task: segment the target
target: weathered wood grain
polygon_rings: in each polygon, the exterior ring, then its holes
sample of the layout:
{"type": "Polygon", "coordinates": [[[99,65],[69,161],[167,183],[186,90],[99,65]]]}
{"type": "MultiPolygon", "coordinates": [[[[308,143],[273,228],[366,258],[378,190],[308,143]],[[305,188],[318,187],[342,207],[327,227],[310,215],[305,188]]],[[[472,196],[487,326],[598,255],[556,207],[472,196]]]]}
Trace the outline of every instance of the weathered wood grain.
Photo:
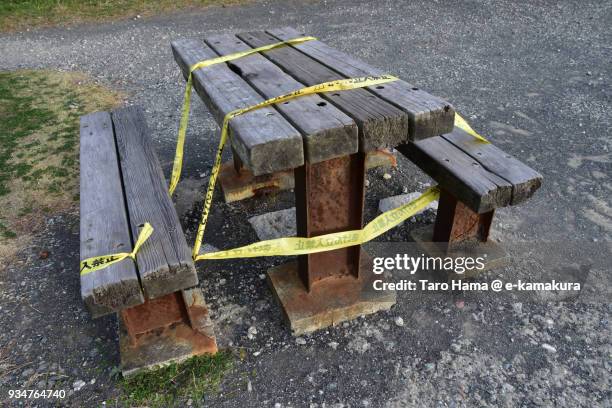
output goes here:
{"type": "MultiPolygon", "coordinates": [[[[398,107],[408,114],[410,122],[409,140],[418,140],[450,132],[453,128],[455,112],[451,104],[416,87],[404,81],[400,80],[387,84],[366,88],[370,91],[390,103],[398,107]]],[[[345,53],[335,49],[320,41],[307,41],[293,47],[335,71],[347,77],[356,77],[372,75],[378,75],[386,73],[363,62],[345,53]]],[[[273,29],[266,31],[276,38],[283,41],[304,35],[298,31],[289,27],[277,29],[273,29]]]]}
{"type": "Polygon", "coordinates": [[[511,204],[512,194],[512,184],[486,169],[468,155],[441,136],[437,136],[398,146],[398,150],[412,161],[444,188],[474,211],[478,213],[483,213],[499,207],[503,207],[511,204]]]}
{"type": "Polygon", "coordinates": [[[542,184],[542,175],[537,172],[514,157],[504,152],[492,144],[485,144],[478,141],[472,136],[460,129],[456,128],[449,134],[442,135],[445,139],[464,152],[487,170],[507,181],[512,185],[512,195],[510,204],[513,205],[520,203],[529,199],[542,184]]]}
{"type": "MultiPolygon", "coordinates": [[[[130,225],[134,240],[138,235],[140,226],[149,221],[155,231],[137,254],[137,261],[142,287],[148,300],[183,289],[195,286],[198,282],[196,271],[178,217],[168,193],[167,186],[159,163],[150,141],[149,131],[142,111],[137,107],[128,107],[111,112],[118,149],[130,225]]],[[[109,218],[108,222],[114,221],[109,218]]]]}
{"type": "MultiPolygon", "coordinates": [[[[281,114],[272,107],[259,109],[239,116],[231,120],[230,125],[232,145],[242,161],[255,175],[259,175],[294,168],[304,164],[303,140],[300,132],[284,119],[281,114]]],[[[217,64],[193,72],[193,83],[195,90],[213,114],[220,126],[226,113],[253,105],[265,99],[225,64],[217,64]]],[[[172,41],[172,48],[175,59],[186,79],[192,65],[200,61],[216,57],[218,55],[202,42],[188,39],[172,41]]]]}
{"type": "MultiPolygon", "coordinates": [[[[351,117],[359,125],[360,150],[365,152],[385,147],[393,147],[407,140],[409,123],[408,116],[405,112],[383,100],[365,89],[354,89],[345,91],[320,93],[320,95],[351,117]]],[[[285,46],[261,53],[298,81],[307,86],[318,84],[324,82],[346,78],[290,46],[285,46]]],[[[251,47],[257,47],[277,42],[278,39],[264,32],[250,32],[236,35],[251,47]]]]}
{"type": "MultiPolygon", "coordinates": [[[[132,251],[132,244],[127,217],[111,117],[108,112],[97,112],[82,117],[80,125],[80,255],[81,261],[90,257],[132,251]]],[[[140,285],[135,264],[130,258],[103,269],[81,276],[81,296],[94,318],[143,303],[144,299],[140,285]]]]}
{"type": "MultiPolygon", "coordinates": [[[[304,149],[305,159],[312,164],[338,157],[352,154],[358,152],[358,129],[354,121],[334,106],[315,94],[301,97],[275,105],[276,109],[295,127],[301,131],[304,139],[304,149]]],[[[276,65],[261,55],[255,54],[228,62],[230,68],[239,75],[262,95],[267,99],[297,90],[305,86],[285,73],[276,65]]],[[[208,36],[204,42],[221,56],[250,49],[252,48],[231,34],[208,36]]]]}

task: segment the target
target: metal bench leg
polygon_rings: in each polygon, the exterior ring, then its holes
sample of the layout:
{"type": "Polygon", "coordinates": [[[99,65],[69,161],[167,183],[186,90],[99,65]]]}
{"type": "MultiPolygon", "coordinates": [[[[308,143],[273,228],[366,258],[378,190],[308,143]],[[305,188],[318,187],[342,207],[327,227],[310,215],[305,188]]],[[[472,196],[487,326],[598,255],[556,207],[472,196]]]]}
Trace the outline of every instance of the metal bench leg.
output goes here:
{"type": "Polygon", "coordinates": [[[142,304],[131,308],[125,309],[119,313],[121,367],[124,376],[132,375],[143,369],[179,361],[194,356],[208,353],[213,354],[217,351],[216,341],[214,331],[202,293],[199,288],[175,292],[155,299],[149,300],[142,304]]]}
{"type": "Polygon", "coordinates": [[[459,244],[470,241],[485,242],[488,240],[489,232],[493,217],[494,210],[481,214],[475,213],[465,205],[445,190],[441,190],[436,220],[433,232],[433,242],[448,243],[448,250],[459,244]]]}
{"type": "MultiPolygon", "coordinates": [[[[299,256],[298,261],[276,267],[269,270],[268,275],[272,288],[282,307],[293,333],[297,335],[325,327],[366,314],[389,308],[395,303],[395,292],[377,292],[372,289],[372,269],[367,256],[358,245],[336,250],[299,256]]],[[[335,232],[358,229],[362,227],[365,179],[365,155],[359,153],[314,164],[307,163],[295,171],[295,185],[297,226],[298,236],[312,237],[335,232]]]]}
{"type": "MultiPolygon", "coordinates": [[[[507,260],[506,252],[496,243],[489,240],[489,234],[494,214],[494,210],[480,214],[473,211],[447,191],[441,188],[436,220],[432,230],[430,226],[416,230],[412,234],[413,238],[429,256],[450,257],[485,257],[485,270],[503,265],[507,260]]],[[[475,276],[483,270],[460,274],[449,273],[449,279],[475,276]]]]}

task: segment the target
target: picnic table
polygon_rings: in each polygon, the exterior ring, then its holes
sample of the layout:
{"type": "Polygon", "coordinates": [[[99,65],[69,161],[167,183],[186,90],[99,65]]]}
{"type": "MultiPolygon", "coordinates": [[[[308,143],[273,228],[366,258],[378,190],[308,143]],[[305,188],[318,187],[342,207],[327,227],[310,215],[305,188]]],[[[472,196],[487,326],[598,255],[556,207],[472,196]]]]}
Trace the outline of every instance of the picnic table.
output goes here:
{"type": "MultiPolygon", "coordinates": [[[[253,111],[232,119],[230,123],[233,163],[227,163],[221,181],[232,178],[231,169],[236,172],[232,181],[239,179],[246,168],[252,177],[282,177],[293,172],[294,178],[298,237],[313,237],[335,232],[361,229],[363,225],[366,161],[368,154],[387,148],[397,148],[437,181],[442,191],[434,234],[419,235],[417,241],[441,241],[447,244],[441,251],[448,252],[456,243],[473,240],[486,243],[494,209],[526,200],[541,184],[541,175],[492,145],[481,146],[469,135],[455,127],[455,110],[450,103],[402,80],[340,92],[321,92],[253,111]]],[[[220,124],[227,113],[301,88],[339,79],[380,75],[385,73],[317,39],[275,48],[192,72],[195,90],[220,124]]],[[[282,307],[292,331],[297,334],[322,328],[357,316],[390,308],[395,302],[395,293],[372,290],[373,276],[368,257],[359,245],[336,250],[298,256],[298,260],[270,269],[268,275],[271,286],[282,307]]],[[[202,40],[182,39],[171,42],[174,56],[186,79],[196,62],[305,36],[298,30],[288,27],[261,31],[206,36],[202,40]]]]}
{"type": "MultiPolygon", "coordinates": [[[[233,161],[225,164],[221,173],[221,186],[262,182],[267,186],[284,176],[284,183],[294,185],[298,236],[307,238],[362,229],[368,159],[391,147],[404,154],[438,183],[440,196],[435,225],[412,235],[427,253],[440,256],[461,256],[457,249],[469,242],[471,249],[492,244],[489,233],[495,209],[527,201],[541,185],[542,176],[517,159],[482,139],[468,126],[456,126],[458,118],[453,105],[405,81],[395,80],[350,90],[318,92],[288,100],[232,117],[229,128],[233,161]]],[[[135,263],[116,263],[104,269],[81,275],[83,299],[95,316],[115,312],[120,315],[122,359],[128,372],[163,361],[216,350],[214,334],[191,257],[158,162],[149,141],[149,134],[141,110],[132,107],[110,113],[95,113],[81,119],[81,259],[134,248],[145,223],[150,223],[154,234],[139,250],[135,263]]],[[[293,27],[261,31],[206,36],[203,40],[179,39],[171,43],[174,56],[186,80],[192,74],[193,87],[221,126],[229,113],[261,103],[268,99],[325,82],[360,77],[379,77],[386,73],[316,39],[276,47],[192,71],[191,67],[199,62],[305,36],[293,27]]],[[[348,247],[297,256],[297,260],[268,269],[268,281],[295,336],[388,308],[396,302],[395,291],[374,291],[372,261],[359,244],[348,247]]],[[[502,249],[495,245],[496,255],[489,259],[491,266],[506,256],[502,249]]]]}

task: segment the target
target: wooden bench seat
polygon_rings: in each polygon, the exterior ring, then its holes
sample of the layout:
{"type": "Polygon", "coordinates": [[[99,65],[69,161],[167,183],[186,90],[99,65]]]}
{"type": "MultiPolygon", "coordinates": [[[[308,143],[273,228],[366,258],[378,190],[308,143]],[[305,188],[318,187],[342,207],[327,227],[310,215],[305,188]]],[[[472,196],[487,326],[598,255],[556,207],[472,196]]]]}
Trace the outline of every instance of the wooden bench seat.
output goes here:
{"type": "MultiPolygon", "coordinates": [[[[96,112],[81,118],[80,135],[80,259],[119,252],[130,252],[133,247],[125,206],[111,116],[109,112],[96,112]]],[[[129,260],[111,265],[99,273],[92,273],[81,276],[81,294],[86,306],[94,317],[100,316],[143,303],[144,299],[135,264],[129,260]]]]}
{"type": "MultiPolygon", "coordinates": [[[[441,191],[436,221],[432,231],[417,231],[413,235],[417,241],[445,243],[444,251],[470,243],[478,242],[483,243],[488,242],[489,231],[495,209],[521,203],[530,198],[541,185],[543,176],[519,160],[491,144],[483,143],[459,128],[455,128],[451,133],[401,145],[397,149],[423,170],[439,184],[441,191]]],[[[499,254],[494,256],[502,257],[501,249],[490,247],[499,254]]]]}
{"type": "Polygon", "coordinates": [[[456,127],[451,133],[399,146],[398,150],[439,183],[441,187],[452,194],[476,213],[483,213],[502,207],[518,204],[528,199],[541,186],[542,176],[522,162],[493,145],[479,142],[473,136],[456,127]]]}
{"type": "Polygon", "coordinates": [[[142,110],[136,106],[113,111],[92,113],[81,118],[80,157],[81,261],[91,257],[132,251],[141,226],[147,222],[155,229],[136,255],[136,262],[129,258],[101,269],[81,275],[81,291],[83,300],[94,317],[117,312],[119,320],[119,343],[123,376],[132,375],[142,370],[205,353],[215,353],[217,349],[213,328],[201,289],[197,288],[198,278],[179,220],[167,190],[167,186],[152,146],[142,110]]]}
{"type": "Polygon", "coordinates": [[[81,118],[81,135],[80,158],[81,259],[102,255],[131,251],[140,228],[146,221],[152,225],[154,232],[137,254],[137,263],[129,259],[81,276],[81,291],[84,302],[95,317],[141,304],[147,299],[152,299],[197,285],[198,281],[194,265],[176,212],[167,191],[167,186],[160,166],[151,144],[142,111],[136,107],[129,107],[111,112],[92,113],[81,118]]]}

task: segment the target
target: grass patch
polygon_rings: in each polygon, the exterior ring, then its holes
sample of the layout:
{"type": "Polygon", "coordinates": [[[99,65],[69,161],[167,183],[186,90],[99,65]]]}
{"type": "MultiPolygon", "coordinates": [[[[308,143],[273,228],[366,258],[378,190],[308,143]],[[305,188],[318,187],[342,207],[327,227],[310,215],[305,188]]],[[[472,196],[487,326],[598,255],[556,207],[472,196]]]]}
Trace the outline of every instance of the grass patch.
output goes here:
{"type": "Polygon", "coordinates": [[[28,237],[40,226],[45,215],[52,211],[68,209],[76,205],[78,196],[78,156],[79,116],[92,111],[111,109],[119,104],[122,95],[92,83],[84,74],[49,71],[22,70],[0,72],[0,257],[9,256],[19,247],[28,242],[28,237]]]}
{"type": "Polygon", "coordinates": [[[147,16],[188,8],[200,8],[215,5],[237,4],[241,0],[18,0],[6,1],[2,0],[0,4],[0,31],[11,31],[44,26],[73,24],[77,23],[107,21],[140,15],[147,16]]]}
{"type": "Polygon", "coordinates": [[[121,384],[124,394],[123,403],[127,406],[169,407],[183,405],[187,399],[193,399],[193,406],[199,406],[204,396],[217,391],[223,375],[233,367],[233,355],[228,351],[221,351],[212,356],[208,355],[193,357],[180,364],[172,364],[154,371],[147,371],[122,380],[121,384]]]}

